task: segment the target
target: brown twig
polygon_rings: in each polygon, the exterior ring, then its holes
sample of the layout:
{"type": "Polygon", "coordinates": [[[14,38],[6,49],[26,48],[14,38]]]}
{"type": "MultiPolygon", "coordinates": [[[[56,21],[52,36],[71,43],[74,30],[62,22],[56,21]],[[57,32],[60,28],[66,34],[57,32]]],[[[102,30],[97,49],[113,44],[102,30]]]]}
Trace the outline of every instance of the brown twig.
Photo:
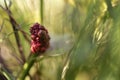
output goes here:
{"type": "Polygon", "coordinates": [[[5,5],[6,9],[1,6],[0,7],[7,12],[8,16],[9,16],[10,22],[12,26],[14,33],[17,44],[19,51],[20,54],[24,64],[25,60],[26,61],[23,51],[22,45],[21,44],[19,35],[18,30],[21,32],[26,41],[30,44],[30,40],[27,35],[25,31],[24,33],[24,31],[20,29],[20,26],[12,16],[12,14],[8,6],[7,5],[6,0],[4,0],[5,5]]]}
{"type": "Polygon", "coordinates": [[[15,27],[17,26],[16,23],[11,15],[9,15],[9,18],[12,25],[12,27],[15,32],[14,31],[15,37],[19,51],[21,55],[21,57],[23,61],[24,63],[25,61],[25,56],[24,55],[22,46],[20,42],[20,37],[19,36],[18,29],[15,27]]]}
{"type": "Polygon", "coordinates": [[[27,35],[29,35],[27,33],[20,29],[20,31],[23,35],[23,36],[28,43],[30,44],[30,40],[27,35]]]}
{"type": "Polygon", "coordinates": [[[18,27],[18,25],[15,20],[11,15],[12,14],[10,10],[7,5],[6,0],[4,0],[5,5],[6,9],[3,10],[7,10],[6,11],[9,17],[10,21],[11,24],[13,29],[16,41],[19,51],[20,54],[23,61],[23,65],[25,61],[26,61],[25,58],[23,51],[22,45],[21,44],[19,35],[17,27],[18,27]]]}

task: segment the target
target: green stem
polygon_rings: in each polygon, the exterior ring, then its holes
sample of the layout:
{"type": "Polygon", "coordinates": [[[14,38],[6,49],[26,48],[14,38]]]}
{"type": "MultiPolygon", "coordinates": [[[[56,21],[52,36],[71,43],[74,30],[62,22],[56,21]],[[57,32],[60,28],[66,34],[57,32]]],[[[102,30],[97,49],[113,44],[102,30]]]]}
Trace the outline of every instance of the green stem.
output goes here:
{"type": "Polygon", "coordinates": [[[41,24],[43,24],[43,2],[44,4],[43,0],[40,0],[40,16],[41,24]]]}
{"type": "Polygon", "coordinates": [[[21,71],[20,75],[17,80],[25,80],[25,77],[28,75],[31,68],[34,64],[36,60],[36,58],[38,55],[38,53],[36,53],[32,55],[24,65],[23,68],[22,73],[21,71]]]}
{"type": "Polygon", "coordinates": [[[0,75],[3,76],[4,79],[1,79],[0,77],[0,80],[15,80],[14,77],[3,68],[2,67],[2,71],[0,71],[0,75]]]}

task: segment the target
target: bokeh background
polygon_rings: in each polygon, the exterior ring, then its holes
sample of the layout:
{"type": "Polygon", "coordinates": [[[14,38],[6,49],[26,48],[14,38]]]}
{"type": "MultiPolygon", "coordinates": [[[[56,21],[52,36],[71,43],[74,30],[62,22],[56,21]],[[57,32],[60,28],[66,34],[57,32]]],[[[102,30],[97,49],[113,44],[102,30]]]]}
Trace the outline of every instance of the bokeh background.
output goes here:
{"type": "Polygon", "coordinates": [[[5,9],[4,11],[5,5],[4,0],[0,0],[0,69],[7,72],[16,77],[18,76],[21,70],[22,66],[23,59],[20,54],[19,49],[20,47],[17,46],[17,43],[14,32],[18,32],[19,36],[19,40],[21,43],[21,47],[26,60],[27,60],[30,54],[30,44],[29,42],[30,38],[30,34],[29,30],[32,25],[37,22],[44,26],[48,29],[50,37],[51,37],[50,42],[50,47],[42,57],[38,57],[37,61],[34,65],[30,71],[28,77],[27,75],[26,80],[120,80],[120,0],[6,0],[6,3],[11,11],[13,17],[19,26],[17,26],[17,31],[14,31],[8,15],[5,9]],[[25,34],[28,38],[27,40],[24,34],[25,34]],[[23,31],[24,33],[20,32],[23,31]]]}

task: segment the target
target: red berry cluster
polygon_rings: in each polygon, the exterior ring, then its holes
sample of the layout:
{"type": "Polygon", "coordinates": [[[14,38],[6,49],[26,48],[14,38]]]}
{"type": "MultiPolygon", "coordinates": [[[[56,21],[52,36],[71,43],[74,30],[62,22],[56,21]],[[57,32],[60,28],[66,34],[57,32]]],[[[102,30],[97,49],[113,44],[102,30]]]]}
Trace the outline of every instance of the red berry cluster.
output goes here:
{"type": "Polygon", "coordinates": [[[46,51],[46,50],[49,46],[49,42],[50,38],[48,34],[48,32],[45,28],[45,27],[37,23],[35,23],[30,29],[31,37],[32,41],[31,39],[31,51],[32,53],[36,53],[40,52],[41,53],[46,51]]]}

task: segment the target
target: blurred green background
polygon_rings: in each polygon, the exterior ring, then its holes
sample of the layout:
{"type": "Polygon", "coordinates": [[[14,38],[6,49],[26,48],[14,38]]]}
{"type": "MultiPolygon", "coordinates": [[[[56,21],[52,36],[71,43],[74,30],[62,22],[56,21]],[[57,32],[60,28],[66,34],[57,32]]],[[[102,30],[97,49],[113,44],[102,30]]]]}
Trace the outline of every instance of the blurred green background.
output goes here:
{"type": "MultiPolygon", "coordinates": [[[[120,80],[120,0],[10,0],[6,0],[6,2],[9,7],[16,22],[20,25],[18,29],[18,33],[20,37],[21,46],[26,59],[27,59],[30,53],[30,45],[23,35],[19,30],[24,31],[26,35],[30,38],[29,28],[35,23],[37,22],[45,26],[48,30],[51,38],[50,43],[50,48],[46,52],[43,57],[38,57],[37,61],[30,71],[30,75],[26,77],[26,80],[82,80],[120,80]]],[[[18,48],[12,26],[10,22],[9,17],[5,10],[0,7],[0,65],[3,67],[16,77],[18,76],[20,71],[22,67],[20,54],[18,48]]],[[[4,0],[0,0],[0,4],[3,8],[5,7],[4,0]]]]}

